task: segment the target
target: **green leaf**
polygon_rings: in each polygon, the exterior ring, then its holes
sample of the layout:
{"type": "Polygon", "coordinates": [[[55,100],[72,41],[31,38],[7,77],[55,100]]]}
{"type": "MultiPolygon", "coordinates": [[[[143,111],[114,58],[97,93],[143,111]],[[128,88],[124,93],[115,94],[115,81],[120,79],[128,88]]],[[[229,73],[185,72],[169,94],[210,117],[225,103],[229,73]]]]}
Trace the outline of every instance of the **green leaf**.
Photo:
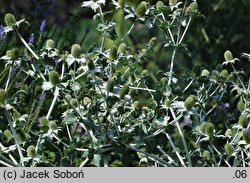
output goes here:
{"type": "Polygon", "coordinates": [[[64,118],[64,121],[68,123],[68,124],[72,124],[76,122],[78,118],[77,114],[73,112],[69,114],[64,118]]]}

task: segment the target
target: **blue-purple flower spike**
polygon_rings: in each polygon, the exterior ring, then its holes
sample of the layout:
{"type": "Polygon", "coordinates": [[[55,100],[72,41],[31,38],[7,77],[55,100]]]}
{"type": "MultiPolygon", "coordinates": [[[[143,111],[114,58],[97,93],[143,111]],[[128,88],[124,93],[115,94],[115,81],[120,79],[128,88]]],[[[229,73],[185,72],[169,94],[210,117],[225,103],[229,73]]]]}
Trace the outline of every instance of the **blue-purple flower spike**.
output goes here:
{"type": "Polygon", "coordinates": [[[5,41],[6,37],[6,35],[4,33],[4,26],[2,25],[0,25],[0,42],[1,42],[5,41]]]}
{"type": "Polygon", "coordinates": [[[250,139],[250,126],[249,124],[247,129],[248,135],[250,139]]]}
{"type": "Polygon", "coordinates": [[[42,33],[45,29],[46,24],[46,20],[43,20],[40,26],[40,31],[42,31],[42,33]]]}
{"type": "Polygon", "coordinates": [[[32,44],[34,44],[34,34],[31,34],[31,35],[28,42],[32,44]]]}

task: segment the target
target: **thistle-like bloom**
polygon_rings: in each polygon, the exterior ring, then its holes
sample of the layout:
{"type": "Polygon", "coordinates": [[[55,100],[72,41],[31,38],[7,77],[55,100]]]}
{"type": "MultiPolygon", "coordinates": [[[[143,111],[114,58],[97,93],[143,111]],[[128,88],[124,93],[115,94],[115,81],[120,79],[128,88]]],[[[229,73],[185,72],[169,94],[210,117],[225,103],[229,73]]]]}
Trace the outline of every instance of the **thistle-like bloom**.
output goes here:
{"type": "Polygon", "coordinates": [[[46,24],[46,20],[43,20],[40,26],[40,30],[42,33],[45,29],[46,24]]]}
{"type": "Polygon", "coordinates": [[[96,0],[98,1],[94,0],[90,0],[90,1],[83,2],[82,7],[89,7],[96,12],[96,8],[97,10],[101,4],[104,4],[105,5],[106,0],[96,0]]]}

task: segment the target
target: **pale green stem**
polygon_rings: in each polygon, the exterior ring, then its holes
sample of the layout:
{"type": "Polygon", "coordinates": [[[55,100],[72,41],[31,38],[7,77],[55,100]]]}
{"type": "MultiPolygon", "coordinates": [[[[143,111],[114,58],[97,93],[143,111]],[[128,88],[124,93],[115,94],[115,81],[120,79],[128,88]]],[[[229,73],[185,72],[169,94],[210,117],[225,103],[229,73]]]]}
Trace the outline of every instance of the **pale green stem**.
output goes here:
{"type": "Polygon", "coordinates": [[[173,76],[172,77],[173,73],[173,67],[176,53],[176,47],[173,51],[172,57],[171,60],[170,68],[169,77],[168,86],[172,85],[171,84],[171,83],[173,76]]]}
{"type": "Polygon", "coordinates": [[[12,123],[11,117],[8,110],[5,110],[5,115],[6,113],[7,120],[10,126],[11,131],[15,141],[18,151],[20,159],[22,166],[24,166],[24,158],[20,144],[18,140],[16,132],[12,123]]]}
{"type": "MultiPolygon", "coordinates": [[[[39,57],[37,55],[30,47],[20,34],[16,29],[15,31],[18,37],[22,42],[25,46],[30,52],[34,57],[36,60],[39,60],[39,57]]],[[[46,80],[46,79],[40,70],[40,69],[35,67],[33,63],[31,65],[33,70],[38,72],[41,77],[45,82],[46,80]]]]}
{"type": "Polygon", "coordinates": [[[12,60],[12,62],[9,72],[8,77],[5,88],[5,91],[7,91],[10,80],[12,72],[12,71],[14,64],[14,60],[12,60]]]}
{"type": "Polygon", "coordinates": [[[129,34],[130,34],[134,27],[137,21],[136,19],[128,31],[120,40],[116,45],[117,46],[124,41],[129,34]]]}
{"type": "MultiPolygon", "coordinates": [[[[178,121],[174,124],[176,124],[177,129],[179,133],[184,147],[186,154],[189,164],[189,165],[187,166],[192,167],[192,162],[190,157],[188,148],[187,143],[181,129],[178,121]]],[[[170,108],[171,113],[174,119],[176,119],[176,116],[172,108],[170,108]]]]}
{"type": "Polygon", "coordinates": [[[165,134],[168,139],[170,143],[170,145],[171,145],[179,160],[183,167],[186,167],[186,165],[183,159],[179,153],[171,138],[169,134],[165,133],[165,134]]]}

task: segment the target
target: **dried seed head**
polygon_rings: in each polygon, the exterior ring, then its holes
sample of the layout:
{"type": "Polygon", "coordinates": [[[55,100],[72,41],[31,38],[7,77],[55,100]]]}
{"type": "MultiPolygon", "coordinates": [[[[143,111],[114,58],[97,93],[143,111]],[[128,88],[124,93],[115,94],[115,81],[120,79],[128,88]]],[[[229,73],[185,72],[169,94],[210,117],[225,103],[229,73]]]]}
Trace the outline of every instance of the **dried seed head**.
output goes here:
{"type": "Polygon", "coordinates": [[[240,100],[237,105],[238,110],[241,112],[243,112],[245,109],[245,102],[244,102],[241,100],[240,100]]]}
{"type": "Polygon", "coordinates": [[[78,44],[73,44],[71,48],[71,55],[75,58],[79,58],[81,55],[81,46],[78,44]]]}
{"type": "Polygon", "coordinates": [[[130,89],[129,90],[129,85],[128,84],[124,84],[120,91],[119,95],[121,96],[119,97],[123,99],[125,96],[126,95],[128,94],[130,89]]]}
{"type": "Polygon", "coordinates": [[[235,150],[233,146],[231,144],[227,143],[228,144],[225,144],[224,148],[227,154],[230,156],[235,152],[235,150]]]}
{"type": "Polygon", "coordinates": [[[201,75],[201,76],[208,77],[210,73],[207,69],[203,69],[201,75]]]}
{"type": "Polygon", "coordinates": [[[156,9],[159,10],[160,10],[164,7],[164,3],[161,1],[157,1],[156,5],[156,9]]]}
{"type": "Polygon", "coordinates": [[[55,130],[57,127],[57,125],[55,121],[50,121],[49,123],[49,127],[51,130],[55,130]]]}
{"type": "Polygon", "coordinates": [[[248,117],[244,115],[242,115],[239,117],[238,124],[245,128],[248,126],[248,121],[249,123],[248,117]]]}
{"type": "Polygon", "coordinates": [[[13,14],[9,13],[8,12],[5,16],[5,22],[7,26],[11,26],[15,24],[16,22],[15,16],[13,14]]]}
{"type": "Polygon", "coordinates": [[[233,60],[233,53],[232,55],[231,51],[227,50],[228,51],[225,51],[224,55],[225,61],[229,61],[233,60]]]}
{"type": "Polygon", "coordinates": [[[55,43],[52,39],[48,39],[46,42],[46,46],[44,47],[49,48],[55,48],[55,43]]]}
{"type": "Polygon", "coordinates": [[[7,98],[7,93],[4,89],[0,89],[0,105],[4,105],[4,103],[7,98]]]}
{"type": "Polygon", "coordinates": [[[27,156],[30,157],[34,157],[36,152],[36,150],[35,146],[31,145],[27,148],[26,153],[27,151],[27,156]]]}
{"type": "Polygon", "coordinates": [[[60,82],[59,76],[58,72],[54,71],[51,71],[49,75],[49,81],[51,82],[52,86],[55,86],[59,84],[60,82]]]}
{"type": "Polygon", "coordinates": [[[145,15],[147,8],[147,3],[144,1],[142,1],[138,6],[136,10],[136,15],[139,17],[141,17],[145,15]]]}
{"type": "Polygon", "coordinates": [[[196,100],[196,96],[192,95],[191,95],[185,100],[184,105],[184,107],[188,110],[190,110],[195,104],[196,100]]]}

